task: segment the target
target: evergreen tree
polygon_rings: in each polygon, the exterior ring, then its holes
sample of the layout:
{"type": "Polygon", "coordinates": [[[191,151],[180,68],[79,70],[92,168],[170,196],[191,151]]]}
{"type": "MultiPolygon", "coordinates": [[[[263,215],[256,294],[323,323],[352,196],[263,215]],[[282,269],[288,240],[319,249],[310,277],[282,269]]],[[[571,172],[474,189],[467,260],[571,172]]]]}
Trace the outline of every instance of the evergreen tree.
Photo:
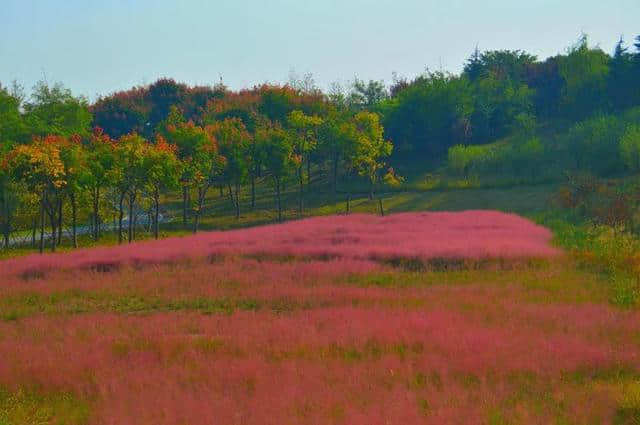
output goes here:
{"type": "Polygon", "coordinates": [[[477,45],[471,57],[467,61],[464,66],[464,73],[468,76],[469,80],[474,81],[482,75],[483,71],[483,65],[482,56],[478,48],[477,45]]]}
{"type": "Polygon", "coordinates": [[[630,106],[634,99],[629,96],[629,88],[633,86],[633,55],[628,52],[628,48],[624,46],[623,40],[621,37],[615,47],[614,54],[610,60],[608,80],[609,92],[609,98],[614,109],[623,109],[630,106]]]}

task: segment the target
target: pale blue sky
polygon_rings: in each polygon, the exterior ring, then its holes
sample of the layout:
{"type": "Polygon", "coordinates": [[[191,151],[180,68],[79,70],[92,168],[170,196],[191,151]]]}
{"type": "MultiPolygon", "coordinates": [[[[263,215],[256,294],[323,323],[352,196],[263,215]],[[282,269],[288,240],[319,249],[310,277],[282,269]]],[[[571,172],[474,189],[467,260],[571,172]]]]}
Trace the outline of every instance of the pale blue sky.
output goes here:
{"type": "Polygon", "coordinates": [[[640,33],[640,0],[308,0],[0,0],[0,81],[6,84],[15,79],[29,88],[46,73],[48,82],[60,81],[76,93],[91,97],[153,81],[164,76],[192,84],[213,84],[222,76],[226,85],[236,89],[267,81],[285,83],[292,68],[300,74],[312,72],[320,86],[327,87],[331,81],[352,79],[354,75],[367,79],[383,79],[390,83],[392,71],[411,78],[428,68],[459,72],[464,61],[477,44],[481,49],[523,49],[542,58],[558,53],[574,42],[583,30],[593,42],[609,52],[621,34],[629,42],[640,33]]]}

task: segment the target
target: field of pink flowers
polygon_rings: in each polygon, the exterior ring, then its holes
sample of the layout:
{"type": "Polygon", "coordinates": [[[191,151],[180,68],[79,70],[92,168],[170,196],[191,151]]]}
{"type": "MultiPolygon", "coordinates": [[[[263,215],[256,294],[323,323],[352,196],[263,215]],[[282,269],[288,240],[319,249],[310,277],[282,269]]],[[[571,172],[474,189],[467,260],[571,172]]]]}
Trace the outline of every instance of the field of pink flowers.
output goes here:
{"type": "Polygon", "coordinates": [[[640,313],[611,307],[594,284],[596,278],[573,268],[549,243],[550,232],[516,216],[481,211],[461,213],[403,214],[386,217],[356,216],[319,218],[260,228],[41,257],[34,256],[0,263],[0,423],[182,424],[635,424],[640,416],[640,313]]]}
{"type": "Polygon", "coordinates": [[[360,259],[392,260],[402,258],[427,260],[435,258],[480,260],[490,258],[506,258],[511,259],[554,256],[558,252],[548,244],[552,236],[548,230],[516,215],[492,211],[468,211],[464,212],[402,213],[384,217],[359,214],[313,218],[234,231],[204,233],[194,236],[139,243],[127,246],[88,249],[62,254],[42,256],[37,255],[7,261],[0,265],[0,277],[14,274],[76,268],[110,268],[128,265],[158,264],[221,255],[250,255],[316,257],[334,257],[360,259]]]}

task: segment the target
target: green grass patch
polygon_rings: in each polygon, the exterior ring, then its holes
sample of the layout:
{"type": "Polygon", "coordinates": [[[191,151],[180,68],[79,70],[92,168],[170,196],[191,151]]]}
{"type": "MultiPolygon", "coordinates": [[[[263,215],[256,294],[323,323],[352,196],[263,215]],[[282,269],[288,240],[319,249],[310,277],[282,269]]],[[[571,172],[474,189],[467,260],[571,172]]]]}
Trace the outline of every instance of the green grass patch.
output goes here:
{"type": "Polygon", "coordinates": [[[186,311],[194,311],[206,314],[231,314],[236,311],[256,311],[262,309],[270,309],[276,312],[283,312],[306,308],[313,308],[312,304],[279,299],[266,301],[250,299],[216,298],[199,297],[179,299],[173,299],[132,294],[115,294],[107,292],[86,292],[75,290],[70,290],[46,294],[26,292],[6,296],[0,299],[0,319],[6,321],[12,321],[36,315],[68,315],[101,312],[108,312],[126,314],[141,314],[159,312],[186,311]]]}
{"type": "Polygon", "coordinates": [[[88,423],[90,415],[90,405],[67,393],[61,393],[43,394],[39,392],[26,390],[10,391],[0,388],[0,425],[82,425],[88,423]]]}

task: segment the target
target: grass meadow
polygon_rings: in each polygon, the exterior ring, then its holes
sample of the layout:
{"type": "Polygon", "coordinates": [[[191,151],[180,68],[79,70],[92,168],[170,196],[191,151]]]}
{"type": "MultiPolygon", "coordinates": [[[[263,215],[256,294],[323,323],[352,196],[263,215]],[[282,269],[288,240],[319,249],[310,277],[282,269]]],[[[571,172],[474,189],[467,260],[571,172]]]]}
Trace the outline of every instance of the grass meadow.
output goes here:
{"type": "Polygon", "coordinates": [[[551,231],[515,215],[486,211],[469,211],[461,213],[408,213],[379,217],[362,214],[316,218],[229,232],[212,232],[181,238],[42,256],[33,255],[0,262],[0,424],[495,424],[637,424],[640,418],[640,311],[612,303],[613,288],[601,270],[582,266],[577,258],[553,246],[551,231]]]}

